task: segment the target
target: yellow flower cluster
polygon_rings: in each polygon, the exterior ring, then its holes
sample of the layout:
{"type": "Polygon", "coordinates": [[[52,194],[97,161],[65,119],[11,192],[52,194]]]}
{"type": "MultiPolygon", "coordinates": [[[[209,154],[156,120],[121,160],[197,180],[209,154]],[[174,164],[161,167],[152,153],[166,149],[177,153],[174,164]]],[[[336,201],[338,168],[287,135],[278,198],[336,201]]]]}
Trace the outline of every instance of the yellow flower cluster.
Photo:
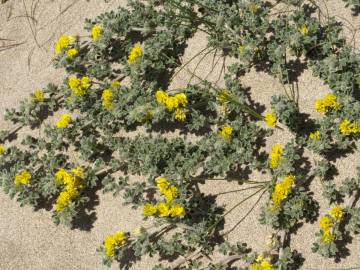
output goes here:
{"type": "Polygon", "coordinates": [[[45,100],[45,96],[43,91],[40,89],[36,90],[35,90],[32,96],[33,96],[33,100],[36,102],[43,102],[45,100]]]}
{"type": "Polygon", "coordinates": [[[276,125],[277,121],[277,117],[275,113],[267,113],[265,116],[265,121],[268,126],[272,128],[274,128],[276,125]]]}
{"type": "Polygon", "coordinates": [[[308,27],[306,26],[308,25],[302,25],[302,26],[298,28],[298,31],[303,35],[307,35],[309,31],[308,27]]]}
{"type": "Polygon", "coordinates": [[[123,247],[126,243],[127,238],[125,233],[121,231],[117,231],[115,234],[107,236],[104,242],[105,252],[106,256],[109,258],[113,258],[115,255],[116,249],[120,247],[123,247]]]}
{"type": "Polygon", "coordinates": [[[179,121],[185,121],[186,119],[186,115],[184,109],[187,105],[187,103],[188,103],[186,94],[182,93],[175,94],[175,96],[172,96],[168,95],[165,91],[159,89],[155,94],[157,102],[166,106],[166,108],[170,111],[176,110],[175,113],[175,119],[179,121]]]}
{"type": "Polygon", "coordinates": [[[185,215],[185,208],[180,204],[173,203],[178,194],[178,189],[174,186],[170,185],[169,181],[165,178],[158,178],[156,181],[157,186],[161,194],[165,196],[167,202],[162,202],[155,205],[147,203],[144,206],[143,212],[145,216],[152,216],[157,214],[162,217],[181,217],[185,215]]]}
{"type": "Polygon", "coordinates": [[[281,203],[286,199],[291,192],[292,191],[292,187],[295,182],[296,178],[292,175],[289,175],[285,177],[284,178],[281,182],[276,184],[271,198],[274,206],[276,208],[280,207],[281,203]]]}
{"type": "Polygon", "coordinates": [[[272,148],[272,150],[270,154],[269,163],[270,168],[274,169],[278,167],[280,164],[281,158],[283,154],[283,149],[281,145],[279,144],[275,144],[272,148]]]}
{"type": "Polygon", "coordinates": [[[67,35],[62,35],[59,39],[55,45],[55,54],[58,55],[65,49],[67,49],[76,41],[76,37],[75,36],[67,35]]]}
{"type": "Polygon", "coordinates": [[[109,110],[109,109],[113,108],[113,101],[114,97],[113,92],[111,89],[105,89],[102,94],[102,98],[103,102],[102,100],[103,107],[109,110]]]}
{"type": "Polygon", "coordinates": [[[76,167],[78,168],[73,169],[71,173],[67,172],[66,170],[62,168],[57,171],[55,175],[55,180],[57,184],[60,184],[65,186],[64,190],[60,194],[56,201],[55,208],[57,212],[62,212],[79,194],[81,189],[84,187],[83,180],[85,177],[84,170],[80,167],[76,167]]]}
{"type": "Polygon", "coordinates": [[[227,141],[229,141],[231,137],[233,132],[233,128],[230,125],[226,124],[221,128],[220,135],[220,136],[226,140],[227,141]]]}
{"type": "Polygon", "coordinates": [[[78,78],[74,76],[73,76],[69,78],[68,83],[68,84],[70,88],[76,96],[83,96],[86,94],[86,90],[91,87],[91,81],[89,77],[85,76],[81,78],[78,78]]]}
{"type": "Polygon", "coordinates": [[[67,128],[72,120],[71,116],[68,114],[63,114],[60,119],[56,124],[57,128],[62,129],[67,128]]]}
{"type": "Polygon", "coordinates": [[[344,215],[344,210],[342,206],[338,205],[337,205],[331,209],[329,215],[326,215],[320,218],[320,222],[319,223],[320,227],[323,231],[322,233],[321,240],[323,243],[328,244],[332,243],[335,239],[336,238],[333,232],[333,229],[336,223],[339,223],[342,219],[344,215]]]}
{"type": "Polygon", "coordinates": [[[250,266],[250,270],[276,270],[276,269],[269,260],[260,255],[260,256],[257,257],[255,263],[254,263],[250,266]]]}
{"type": "Polygon", "coordinates": [[[69,49],[67,52],[67,56],[71,59],[75,57],[78,53],[78,50],[75,48],[71,48],[73,49],[69,49]]]}
{"type": "Polygon", "coordinates": [[[132,64],[142,57],[143,55],[143,50],[140,44],[135,44],[135,45],[132,49],[128,57],[128,64],[132,64]]]}
{"type": "Polygon", "coordinates": [[[94,26],[93,27],[91,31],[92,35],[92,37],[93,41],[97,41],[102,35],[103,33],[103,29],[101,25],[96,25],[94,26]]]}
{"type": "Polygon", "coordinates": [[[31,173],[29,171],[25,170],[26,171],[23,171],[15,176],[15,180],[14,181],[15,185],[19,186],[20,185],[25,185],[29,184],[32,177],[31,173]]]}
{"type": "Polygon", "coordinates": [[[310,133],[309,138],[313,140],[319,140],[321,136],[321,135],[320,131],[317,131],[310,133]]]}
{"type": "Polygon", "coordinates": [[[360,123],[352,123],[347,119],[346,119],[342,121],[339,126],[339,131],[340,129],[341,134],[346,135],[354,134],[359,133],[360,133],[360,123]]]}
{"type": "Polygon", "coordinates": [[[221,105],[226,104],[229,100],[231,96],[231,92],[229,90],[225,89],[223,90],[218,94],[217,99],[221,105]]]}
{"type": "Polygon", "coordinates": [[[315,102],[315,109],[319,112],[325,113],[329,111],[331,109],[338,110],[341,108],[341,104],[337,102],[337,96],[333,94],[328,94],[322,99],[320,99],[315,102]]]}
{"type": "Polygon", "coordinates": [[[0,155],[3,155],[6,151],[6,149],[4,145],[2,144],[0,144],[0,155]]]}

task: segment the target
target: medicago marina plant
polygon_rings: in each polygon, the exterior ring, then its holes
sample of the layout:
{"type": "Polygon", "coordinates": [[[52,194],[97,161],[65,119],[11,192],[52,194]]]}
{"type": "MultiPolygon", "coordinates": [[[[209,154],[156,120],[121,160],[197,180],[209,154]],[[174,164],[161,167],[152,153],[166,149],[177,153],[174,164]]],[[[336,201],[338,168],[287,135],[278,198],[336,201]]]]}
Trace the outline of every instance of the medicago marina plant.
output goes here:
{"type": "Polygon", "coordinates": [[[359,54],[341,37],[342,27],[333,18],[326,16],[313,0],[308,3],[300,0],[280,1],[276,4],[264,1],[162,0],[143,1],[131,0],[128,7],[107,12],[85,22],[85,29],[90,33],[86,38],[70,33],[62,35],[55,44],[53,64],[58,68],[64,68],[68,74],[61,85],[50,84],[42,89],[38,89],[16,109],[7,110],[5,119],[14,123],[14,129],[1,131],[0,138],[1,184],[5,192],[20,202],[38,207],[45,205],[52,207],[54,221],[73,227],[91,199],[90,193],[100,189],[123,197],[124,203],[140,209],[147,224],[130,232],[119,229],[106,237],[98,249],[106,266],[118,262],[121,268],[128,268],[144,255],[156,256],[169,261],[157,265],[152,269],[229,269],[234,261],[241,261],[244,269],[258,270],[279,269],[298,269],[300,255],[290,249],[289,237],[305,223],[319,221],[319,228],[314,234],[313,251],[325,257],[336,257],[341,250],[343,235],[360,233],[360,209],[357,205],[360,189],[360,174],[336,186],[328,177],[334,164],[334,154],[353,151],[360,136],[360,106],[359,97],[360,75],[359,54]],[[223,228],[228,214],[239,210],[243,203],[254,196],[265,199],[258,222],[273,229],[264,252],[253,251],[247,244],[229,240],[223,228]],[[187,62],[182,61],[187,43],[198,31],[207,34],[207,44],[196,56],[220,53],[220,59],[231,58],[233,62],[221,70],[217,81],[207,80],[188,68],[194,57],[187,62]],[[308,68],[328,85],[332,92],[315,101],[314,108],[322,116],[313,120],[299,110],[299,89],[293,77],[296,72],[296,63],[303,64],[305,60],[308,68]],[[253,68],[260,69],[277,79],[284,88],[271,98],[271,105],[264,112],[252,101],[241,82],[241,77],[253,68]],[[214,197],[201,191],[200,184],[222,180],[233,181],[254,191],[231,208],[217,204],[214,197]],[[261,146],[276,129],[289,131],[294,139],[288,143],[276,142],[267,154],[261,146]],[[314,198],[310,183],[315,179],[320,180],[330,210],[319,217],[319,202],[314,198]],[[24,126],[42,130],[42,136],[27,135],[19,144],[13,144],[14,136],[24,126]],[[178,88],[172,88],[171,83],[181,71],[188,73],[191,79],[178,88]],[[241,175],[244,170],[257,171],[266,175],[263,181],[253,181],[241,175]],[[312,166],[303,156],[305,150],[318,154],[319,158],[312,166]],[[221,253],[224,258],[217,262],[205,260],[221,253]],[[288,12],[275,12],[279,3],[288,8],[288,12]],[[62,115],[52,116],[56,111],[65,111],[62,115]],[[44,120],[54,117],[53,125],[44,120]],[[177,136],[166,136],[175,129],[177,136]],[[223,77],[223,86],[217,82],[223,77]],[[312,16],[317,11],[320,17],[312,16]]]}

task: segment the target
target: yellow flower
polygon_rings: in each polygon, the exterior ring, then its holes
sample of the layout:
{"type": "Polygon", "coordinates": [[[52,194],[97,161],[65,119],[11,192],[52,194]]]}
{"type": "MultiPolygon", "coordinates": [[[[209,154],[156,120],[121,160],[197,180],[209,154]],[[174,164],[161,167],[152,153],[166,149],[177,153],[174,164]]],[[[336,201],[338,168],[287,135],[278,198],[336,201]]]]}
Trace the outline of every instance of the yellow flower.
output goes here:
{"type": "Polygon", "coordinates": [[[165,102],[165,106],[166,106],[168,110],[172,111],[174,109],[178,108],[179,104],[178,98],[177,100],[176,98],[171,96],[167,98],[165,102]]]}
{"type": "Polygon", "coordinates": [[[33,94],[33,99],[34,97],[35,102],[43,102],[45,98],[44,96],[44,92],[40,89],[36,90],[35,90],[33,94]]]}
{"type": "Polygon", "coordinates": [[[177,204],[173,206],[172,206],[170,210],[170,213],[171,217],[183,217],[185,214],[185,209],[182,205],[178,204],[177,204]]]}
{"type": "Polygon", "coordinates": [[[157,186],[161,193],[164,193],[166,189],[167,190],[170,186],[170,185],[169,181],[165,178],[159,177],[156,181],[157,186]]]}
{"type": "Polygon", "coordinates": [[[155,96],[157,101],[157,102],[161,104],[165,104],[167,99],[169,98],[169,95],[164,91],[160,89],[156,92],[155,96]]]}
{"type": "Polygon", "coordinates": [[[351,123],[348,119],[346,119],[342,121],[339,126],[339,131],[340,129],[341,134],[346,135],[354,134],[359,133],[360,133],[360,124],[355,123],[351,123]]]}
{"type": "Polygon", "coordinates": [[[85,178],[85,173],[83,168],[81,167],[77,167],[73,169],[72,172],[75,176],[80,178],[83,179],[85,178]]]}
{"type": "Polygon", "coordinates": [[[163,217],[168,217],[171,213],[169,206],[167,203],[161,203],[157,204],[157,211],[158,211],[160,216],[163,217]]]}
{"type": "Polygon", "coordinates": [[[143,210],[143,214],[146,216],[152,216],[156,214],[157,212],[157,207],[154,205],[147,203],[146,205],[145,203],[143,210]]]}
{"type": "Polygon", "coordinates": [[[270,156],[270,168],[274,169],[278,167],[280,165],[280,161],[283,154],[283,149],[281,145],[279,144],[275,144],[272,149],[270,156]]]}
{"type": "Polygon", "coordinates": [[[335,236],[329,228],[327,231],[326,229],[322,235],[321,240],[321,241],[327,244],[328,244],[332,243],[335,239],[335,236]]]}
{"type": "Polygon", "coordinates": [[[340,221],[342,218],[344,214],[344,209],[340,205],[336,205],[335,207],[331,209],[330,214],[331,217],[337,221],[340,221]]]}
{"type": "Polygon", "coordinates": [[[329,216],[324,216],[320,218],[320,228],[324,230],[325,231],[330,229],[334,227],[334,224],[329,216]]]}
{"type": "Polygon", "coordinates": [[[68,174],[66,170],[64,168],[60,168],[55,174],[55,180],[57,184],[62,184],[64,183],[64,179],[67,175],[68,174]]]}
{"type": "Polygon", "coordinates": [[[276,270],[276,269],[267,258],[266,260],[262,255],[258,256],[255,262],[250,266],[250,270],[276,270]]]}
{"type": "Polygon", "coordinates": [[[172,202],[175,197],[176,197],[178,193],[178,189],[174,186],[171,186],[167,189],[165,191],[164,189],[162,193],[165,197],[168,202],[172,202]]]}
{"type": "Polygon", "coordinates": [[[182,122],[186,120],[186,115],[184,110],[179,108],[177,110],[176,108],[175,115],[175,119],[182,122]]]}
{"type": "Polygon", "coordinates": [[[55,45],[55,54],[58,55],[62,52],[63,49],[66,49],[72,44],[76,41],[76,37],[75,36],[67,35],[62,35],[59,39],[55,45]]]}
{"type": "Polygon", "coordinates": [[[97,41],[102,35],[103,33],[103,29],[101,25],[96,25],[92,28],[91,33],[92,31],[92,37],[93,41],[97,41]]]}
{"type": "Polygon", "coordinates": [[[114,88],[119,88],[121,85],[119,81],[115,80],[114,79],[111,83],[111,87],[114,88]]]}
{"type": "Polygon", "coordinates": [[[89,77],[85,76],[80,79],[76,77],[73,76],[69,78],[68,83],[68,84],[70,88],[76,96],[83,96],[86,94],[86,90],[91,86],[91,81],[89,77]]]}
{"type": "Polygon", "coordinates": [[[306,25],[302,25],[299,29],[298,27],[299,32],[303,35],[307,35],[309,31],[308,27],[306,25]]]}
{"type": "Polygon", "coordinates": [[[325,113],[329,111],[330,109],[339,110],[341,109],[341,104],[337,102],[337,96],[333,94],[328,94],[322,99],[320,99],[315,102],[315,109],[319,112],[325,113]]]}
{"type": "Polygon", "coordinates": [[[62,129],[67,128],[72,120],[71,116],[68,114],[63,114],[60,119],[56,124],[57,128],[62,129]]]}
{"type": "Polygon", "coordinates": [[[75,48],[71,48],[73,49],[69,49],[67,52],[67,56],[70,58],[74,58],[78,53],[78,50],[75,48]]]}
{"type": "Polygon", "coordinates": [[[140,44],[136,44],[132,49],[128,57],[128,64],[132,64],[138,60],[138,59],[142,57],[143,53],[143,50],[140,44]]]}
{"type": "Polygon", "coordinates": [[[174,96],[174,97],[177,101],[178,104],[184,107],[186,107],[187,103],[188,103],[186,94],[182,93],[179,93],[174,96]]]}
{"type": "Polygon", "coordinates": [[[110,258],[113,258],[115,256],[115,252],[116,242],[113,236],[112,235],[108,235],[110,236],[107,236],[104,242],[105,252],[106,256],[110,258]]]}
{"type": "Polygon", "coordinates": [[[230,140],[231,137],[233,132],[233,128],[230,125],[226,124],[222,127],[222,128],[220,132],[220,136],[224,138],[226,140],[230,140]]]}
{"type": "Polygon", "coordinates": [[[311,138],[309,139],[315,140],[319,140],[320,139],[321,135],[320,131],[317,131],[310,133],[309,137],[311,138]]]}
{"type": "Polygon", "coordinates": [[[28,171],[26,170],[20,173],[15,176],[15,180],[14,181],[15,185],[25,185],[29,184],[32,177],[31,173],[28,171]]]}
{"type": "Polygon", "coordinates": [[[72,174],[68,172],[63,168],[60,168],[55,174],[55,180],[57,184],[64,184],[65,186],[64,190],[60,193],[56,201],[55,206],[55,210],[58,212],[62,212],[80,193],[80,191],[83,187],[83,182],[82,180],[85,176],[84,170],[80,167],[77,167],[72,170],[72,174]]]}
{"type": "Polygon", "coordinates": [[[114,99],[112,90],[110,89],[105,89],[102,94],[103,104],[103,105],[106,109],[110,109],[113,108],[113,99],[114,99]]]}
{"type": "Polygon", "coordinates": [[[286,199],[291,192],[292,190],[292,186],[295,182],[296,178],[292,175],[288,175],[280,182],[276,184],[274,190],[272,194],[272,203],[273,201],[275,207],[279,207],[282,202],[286,199]]]}
{"type": "Polygon", "coordinates": [[[6,151],[6,149],[4,145],[2,144],[0,144],[0,155],[3,155],[6,151]]]}
{"type": "Polygon", "coordinates": [[[231,92],[229,90],[225,89],[223,90],[218,94],[217,99],[219,102],[219,103],[223,105],[224,104],[228,102],[231,95],[231,92]]]}
{"type": "Polygon", "coordinates": [[[60,193],[56,201],[55,206],[55,210],[58,212],[62,212],[71,202],[73,198],[74,192],[69,192],[66,190],[60,193]]]}
{"type": "Polygon", "coordinates": [[[276,114],[272,113],[267,113],[265,116],[265,121],[268,126],[274,128],[276,126],[277,118],[276,114]]]}
{"type": "Polygon", "coordinates": [[[127,238],[124,232],[120,231],[118,231],[113,235],[111,235],[107,236],[104,242],[105,252],[106,256],[110,258],[113,258],[115,255],[116,248],[121,247],[123,247],[126,243],[127,238]]]}

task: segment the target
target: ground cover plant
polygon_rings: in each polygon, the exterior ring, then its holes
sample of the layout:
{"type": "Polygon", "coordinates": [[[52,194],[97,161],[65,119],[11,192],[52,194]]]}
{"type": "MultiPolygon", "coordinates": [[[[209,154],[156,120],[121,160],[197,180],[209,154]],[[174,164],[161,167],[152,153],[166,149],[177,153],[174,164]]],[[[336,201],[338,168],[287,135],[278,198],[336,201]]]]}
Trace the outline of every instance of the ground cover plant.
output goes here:
{"type": "Polygon", "coordinates": [[[168,0],[129,1],[129,6],[105,13],[84,24],[90,36],[81,38],[70,32],[60,37],[54,48],[54,65],[58,68],[65,68],[68,74],[61,85],[50,84],[43,89],[38,89],[16,109],[8,109],[6,119],[14,123],[14,130],[2,130],[0,140],[1,184],[5,192],[23,204],[52,208],[54,222],[72,227],[91,198],[90,193],[100,189],[123,197],[126,204],[142,209],[144,219],[152,221],[152,226],[135,228],[133,232],[116,231],[100,243],[98,250],[105,264],[119,263],[121,268],[128,268],[144,255],[158,256],[163,260],[153,269],[231,269],[233,261],[240,261],[239,269],[297,269],[301,267],[301,255],[290,249],[289,238],[305,222],[318,222],[312,250],[326,257],[338,257],[346,242],[346,236],[360,232],[360,209],[357,205],[360,186],[360,167],[356,177],[344,180],[339,187],[332,181],[330,176],[335,160],[356,149],[356,143],[360,135],[359,55],[341,35],[342,27],[313,1],[305,2],[300,0],[269,2],[262,1],[168,0]],[[226,215],[239,209],[244,201],[255,196],[268,196],[259,217],[260,223],[273,228],[273,233],[268,242],[268,252],[260,253],[251,249],[251,245],[226,239],[226,233],[222,230],[226,215]],[[214,76],[223,77],[224,85],[198,76],[196,72],[188,69],[189,62],[181,62],[188,40],[199,31],[207,34],[209,44],[196,54],[203,56],[217,51],[221,59],[231,58],[233,63],[214,76]],[[315,120],[299,111],[298,89],[295,78],[301,65],[306,65],[331,88],[332,92],[313,102],[322,117],[315,120]],[[241,83],[241,77],[253,68],[262,70],[278,79],[284,87],[272,98],[271,107],[262,112],[251,99],[241,83]],[[212,197],[200,191],[199,184],[218,179],[237,182],[255,191],[231,208],[218,205],[212,197]],[[267,154],[261,146],[275,129],[289,130],[296,139],[284,145],[277,142],[267,154]],[[328,201],[329,212],[319,217],[319,206],[311,191],[310,182],[319,178],[323,184],[323,195],[328,201]],[[44,130],[41,136],[27,135],[20,144],[11,144],[23,126],[44,130]],[[170,88],[171,83],[181,70],[188,72],[196,83],[185,82],[181,88],[170,88]],[[242,177],[245,169],[267,173],[268,179],[256,181],[242,177]],[[302,157],[304,150],[309,150],[320,156],[315,165],[310,167],[302,157]],[[56,117],[55,125],[45,121],[57,111],[65,112],[56,117]],[[205,259],[220,253],[224,259],[214,262],[205,259]],[[167,136],[174,131],[177,136],[167,136]],[[281,5],[284,12],[277,11],[281,5]]]}

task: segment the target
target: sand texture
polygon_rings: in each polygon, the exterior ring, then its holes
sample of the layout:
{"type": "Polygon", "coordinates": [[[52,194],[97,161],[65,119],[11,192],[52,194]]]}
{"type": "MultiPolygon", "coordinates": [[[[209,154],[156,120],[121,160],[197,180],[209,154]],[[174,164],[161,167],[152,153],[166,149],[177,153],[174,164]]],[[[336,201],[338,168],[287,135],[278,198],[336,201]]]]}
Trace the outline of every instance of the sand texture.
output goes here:
{"type": "MultiPolygon", "coordinates": [[[[123,205],[120,197],[113,198],[111,194],[103,195],[100,190],[94,198],[93,214],[75,229],[71,230],[63,226],[56,226],[51,219],[51,213],[44,209],[36,211],[29,207],[21,207],[0,190],[0,270],[49,270],[71,269],[84,270],[109,269],[102,265],[101,258],[95,249],[101,245],[105,236],[117,230],[131,231],[143,223],[141,213],[123,205]]],[[[0,46],[8,46],[7,50],[0,50],[0,116],[4,113],[6,108],[18,107],[20,101],[36,89],[43,87],[49,82],[62,83],[65,74],[64,70],[55,70],[51,63],[54,43],[62,33],[88,35],[83,29],[84,18],[92,18],[104,11],[115,8],[120,5],[125,6],[127,0],[92,0],[88,1],[82,0],[10,0],[0,6],[0,46]]],[[[227,216],[225,230],[229,230],[254,206],[253,210],[242,223],[236,226],[227,237],[233,241],[247,242],[250,247],[259,252],[266,249],[265,240],[272,229],[268,226],[260,225],[258,221],[260,208],[267,200],[267,193],[259,199],[257,195],[227,216]]],[[[350,251],[349,255],[337,262],[331,259],[325,259],[311,251],[311,246],[319,226],[315,224],[304,224],[291,239],[291,248],[298,250],[305,259],[302,269],[331,269],[335,268],[360,267],[360,235],[356,235],[347,246],[350,251]]],[[[281,91],[282,87],[276,79],[267,74],[253,70],[241,78],[242,85],[248,87],[252,98],[261,106],[269,107],[271,96],[281,91]]],[[[327,85],[313,76],[310,70],[304,69],[299,77],[300,101],[300,111],[319,117],[314,108],[314,101],[330,91],[327,85]]],[[[220,205],[232,206],[253,191],[224,193],[245,187],[225,182],[210,181],[200,188],[207,194],[218,194],[217,200],[220,205]]],[[[356,166],[360,166],[360,152],[358,150],[335,163],[339,172],[334,181],[339,181],[349,176],[354,176],[356,166]]],[[[344,3],[339,0],[326,1],[330,14],[335,15],[346,24],[360,28],[360,17],[351,16],[351,10],[344,7],[344,3]]],[[[196,73],[204,77],[209,74],[208,79],[216,82],[223,63],[219,63],[209,75],[213,55],[208,55],[199,66],[196,73]]],[[[197,34],[190,40],[183,61],[188,60],[206,45],[206,35],[197,34]]],[[[264,149],[269,150],[274,143],[284,143],[290,141],[292,137],[290,133],[278,130],[268,139],[264,149]]],[[[321,184],[314,180],[311,187],[315,197],[321,205],[320,216],[328,210],[328,204],[321,198],[321,184]]],[[[156,258],[145,258],[133,266],[133,269],[146,270],[157,262],[156,258]]],[[[184,71],[179,74],[170,87],[185,86],[191,76],[184,71]]],[[[348,40],[357,46],[360,41],[359,33],[355,35],[347,28],[345,34],[348,40]]],[[[249,176],[252,180],[262,181],[269,176],[254,173],[249,176]]],[[[7,128],[11,125],[0,117],[0,128],[7,128]]],[[[313,162],[314,156],[309,153],[304,153],[309,162],[313,162]]],[[[194,70],[197,61],[189,65],[189,69],[194,70]]],[[[118,265],[114,263],[110,269],[119,269],[118,265]]],[[[222,85],[224,80],[220,79],[218,84],[222,85]]]]}

